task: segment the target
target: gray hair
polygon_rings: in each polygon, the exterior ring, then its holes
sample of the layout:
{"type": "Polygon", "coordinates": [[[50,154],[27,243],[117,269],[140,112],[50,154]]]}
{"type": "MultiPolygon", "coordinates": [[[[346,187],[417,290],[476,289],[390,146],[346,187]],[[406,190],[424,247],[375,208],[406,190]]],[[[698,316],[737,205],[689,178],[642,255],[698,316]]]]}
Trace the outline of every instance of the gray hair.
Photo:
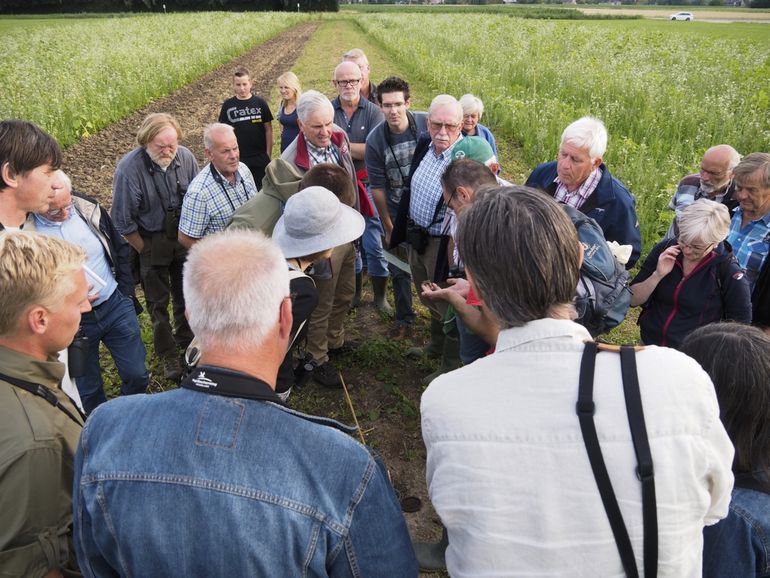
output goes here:
{"type": "Polygon", "coordinates": [[[368,65],[368,59],[365,54],[363,50],[359,48],[353,48],[343,54],[342,61],[351,61],[364,60],[368,65]]]}
{"type": "Polygon", "coordinates": [[[565,143],[570,144],[580,149],[587,149],[590,157],[592,161],[602,157],[606,151],[608,138],[608,134],[605,126],[598,118],[588,117],[583,117],[572,123],[564,129],[561,138],[561,144],[565,143]]]}
{"type": "Polygon", "coordinates": [[[315,90],[308,90],[301,95],[297,102],[297,112],[299,120],[303,122],[307,122],[309,117],[320,110],[324,109],[334,115],[334,110],[330,100],[323,94],[315,90]]]}
{"type": "Polygon", "coordinates": [[[212,124],[207,125],[204,129],[203,135],[204,147],[210,151],[214,145],[214,134],[222,132],[228,132],[234,135],[235,134],[234,129],[231,125],[217,122],[212,124]]]}
{"type": "Polygon", "coordinates": [[[728,235],[731,220],[728,209],[725,205],[705,198],[701,198],[683,209],[678,217],[679,237],[683,243],[691,246],[716,244],[722,242],[728,235]]]}
{"type": "Polygon", "coordinates": [[[748,155],[741,160],[736,166],[733,171],[734,179],[743,181],[757,171],[761,171],[761,185],[764,189],[770,187],[770,153],[756,152],[748,155]]]}
{"type": "Polygon", "coordinates": [[[205,237],[195,244],[189,252],[184,266],[183,287],[190,328],[199,340],[203,351],[215,346],[236,351],[261,345],[278,322],[281,303],[289,294],[288,270],[281,251],[274,242],[258,232],[242,230],[225,230],[205,237]]]}
{"type": "Polygon", "coordinates": [[[484,302],[495,316],[503,329],[521,326],[530,321],[549,317],[572,302],[578,281],[580,264],[580,247],[574,225],[559,204],[544,192],[523,186],[486,187],[477,192],[473,203],[458,216],[457,243],[460,255],[471,274],[484,302]],[[493,247],[505,247],[506,251],[489,251],[493,247]]]}
{"type": "Polygon", "coordinates": [[[470,93],[462,96],[459,101],[462,107],[464,115],[469,114],[478,113],[479,117],[479,121],[481,119],[484,111],[484,106],[482,100],[470,93]]]}
{"type": "Polygon", "coordinates": [[[439,94],[432,101],[429,108],[429,118],[431,118],[437,109],[444,107],[449,107],[454,109],[457,122],[462,122],[463,114],[462,107],[455,97],[447,94],[439,94]]]}
{"type": "Polygon", "coordinates": [[[58,169],[54,174],[59,178],[66,189],[71,192],[72,190],[72,183],[70,177],[62,169],[58,169]]]}

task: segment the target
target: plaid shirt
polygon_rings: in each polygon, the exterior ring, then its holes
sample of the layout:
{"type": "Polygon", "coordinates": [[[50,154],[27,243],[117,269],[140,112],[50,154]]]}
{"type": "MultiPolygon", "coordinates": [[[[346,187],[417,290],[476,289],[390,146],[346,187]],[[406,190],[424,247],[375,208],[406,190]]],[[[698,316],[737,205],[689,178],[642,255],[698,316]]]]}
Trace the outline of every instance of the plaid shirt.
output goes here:
{"type": "Polygon", "coordinates": [[[578,209],[582,206],[589,196],[593,193],[602,177],[602,173],[601,169],[597,167],[577,190],[573,192],[569,192],[566,187],[557,176],[555,180],[557,187],[554,198],[558,201],[578,209]]]}
{"type": "Polygon", "coordinates": [[[754,285],[770,250],[770,212],[761,218],[750,222],[744,227],[741,227],[742,219],[742,212],[739,207],[734,213],[727,238],[740,265],[744,270],[753,290],[754,285]]]}
{"type": "Polygon", "coordinates": [[[199,239],[207,235],[223,230],[229,223],[235,210],[257,193],[257,188],[250,171],[245,164],[241,163],[235,177],[235,185],[222,177],[211,164],[203,168],[190,184],[183,200],[179,228],[180,232],[194,239],[199,239]]]}
{"type": "MultiPolygon", "coordinates": [[[[440,236],[443,232],[443,223],[446,210],[443,201],[441,178],[445,170],[451,161],[451,151],[453,146],[449,148],[440,155],[436,155],[433,143],[431,143],[424,157],[415,171],[411,180],[411,194],[409,210],[409,216],[415,224],[428,230],[429,235],[440,236]],[[436,213],[436,207],[440,204],[440,209],[436,213]]],[[[456,142],[463,138],[460,136],[456,142]]]]}

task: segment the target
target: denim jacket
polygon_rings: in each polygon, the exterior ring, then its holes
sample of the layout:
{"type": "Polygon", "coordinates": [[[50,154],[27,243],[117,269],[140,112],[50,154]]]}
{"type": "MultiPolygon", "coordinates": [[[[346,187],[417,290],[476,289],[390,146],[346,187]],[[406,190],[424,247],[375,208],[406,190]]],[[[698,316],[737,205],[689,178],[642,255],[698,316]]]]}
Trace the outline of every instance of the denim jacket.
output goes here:
{"type": "Polygon", "coordinates": [[[366,448],[322,419],[309,417],[274,403],[180,389],[162,394],[127,396],[103,404],[88,418],[76,459],[74,508],[76,551],[84,576],[166,576],[338,577],[417,577],[418,570],[406,525],[384,467],[366,448]]]}
{"type": "Polygon", "coordinates": [[[703,574],[704,578],[737,578],[770,577],[770,495],[754,490],[736,487],[733,491],[728,516],[716,524],[704,528],[703,574]]]}

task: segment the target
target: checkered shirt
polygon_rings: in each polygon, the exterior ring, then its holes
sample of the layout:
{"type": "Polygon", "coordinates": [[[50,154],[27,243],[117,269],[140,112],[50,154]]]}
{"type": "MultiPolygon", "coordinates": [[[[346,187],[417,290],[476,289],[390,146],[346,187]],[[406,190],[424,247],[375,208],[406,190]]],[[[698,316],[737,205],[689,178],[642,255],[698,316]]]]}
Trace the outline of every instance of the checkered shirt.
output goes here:
{"type": "Polygon", "coordinates": [[[569,192],[566,186],[560,180],[558,176],[556,178],[557,188],[554,196],[555,200],[579,209],[596,188],[602,176],[602,170],[597,167],[577,190],[573,192],[569,192]]]}
{"type": "Polygon", "coordinates": [[[207,235],[223,230],[229,223],[235,210],[256,194],[257,188],[250,171],[245,164],[241,163],[235,177],[235,184],[231,184],[226,178],[220,176],[219,182],[214,178],[209,164],[203,168],[190,184],[183,200],[179,228],[180,232],[194,239],[199,239],[207,235]]]}
{"type": "MultiPolygon", "coordinates": [[[[443,204],[441,178],[446,168],[451,163],[451,147],[437,156],[432,142],[426,153],[412,177],[411,182],[411,194],[409,210],[409,216],[415,224],[428,230],[429,235],[440,236],[443,231],[443,224],[446,208],[443,204]],[[436,207],[440,202],[441,208],[436,213],[436,207]]],[[[462,135],[456,142],[461,139],[462,135]]]]}
{"type": "Polygon", "coordinates": [[[753,290],[754,285],[770,250],[770,212],[760,219],[749,222],[745,227],[741,227],[742,219],[742,210],[738,207],[734,213],[727,238],[740,265],[744,270],[753,290]]]}

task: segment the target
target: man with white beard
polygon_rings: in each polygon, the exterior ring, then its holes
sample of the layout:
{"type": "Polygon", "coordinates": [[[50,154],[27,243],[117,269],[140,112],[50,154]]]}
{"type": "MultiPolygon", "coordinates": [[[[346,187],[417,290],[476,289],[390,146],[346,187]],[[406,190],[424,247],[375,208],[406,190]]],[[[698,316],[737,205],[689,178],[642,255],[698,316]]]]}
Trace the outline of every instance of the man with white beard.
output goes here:
{"type": "Polygon", "coordinates": [[[733,178],[733,170],[740,161],[742,156],[731,146],[726,144],[720,144],[710,148],[705,152],[701,162],[699,172],[682,178],[669,204],[669,209],[676,211],[676,215],[668,232],[667,237],[676,237],[678,233],[676,220],[683,209],[702,197],[726,205],[731,214],[738,203],[733,197],[735,186],[733,178]]]}
{"type": "Polygon", "coordinates": [[[116,169],[113,181],[113,200],[111,216],[115,226],[139,255],[141,281],[148,311],[152,319],[155,352],[162,361],[164,377],[173,381],[181,378],[180,350],[184,350],[193,337],[184,315],[185,308],[182,290],[182,270],[187,251],[177,240],[182,200],[189,184],[198,172],[199,168],[194,156],[186,147],[180,146],[181,128],[175,118],[165,113],[154,113],[147,116],[137,132],[137,147],[122,158],[116,169]],[[170,296],[173,300],[175,335],[172,330],[168,309],[170,296]]]}

